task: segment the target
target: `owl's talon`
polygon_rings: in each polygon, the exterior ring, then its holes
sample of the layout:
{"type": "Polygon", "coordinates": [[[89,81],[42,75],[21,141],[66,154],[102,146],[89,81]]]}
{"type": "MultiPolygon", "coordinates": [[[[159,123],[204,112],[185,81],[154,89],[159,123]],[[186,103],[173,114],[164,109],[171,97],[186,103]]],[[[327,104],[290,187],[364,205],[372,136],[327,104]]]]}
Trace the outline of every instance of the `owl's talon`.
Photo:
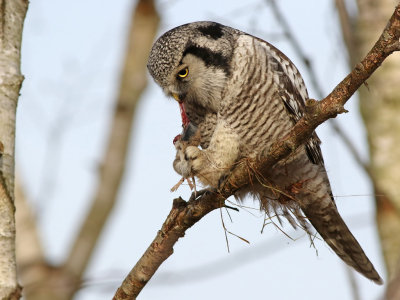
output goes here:
{"type": "Polygon", "coordinates": [[[212,192],[208,189],[202,189],[202,190],[195,192],[192,193],[190,199],[189,197],[189,201],[193,201],[196,200],[200,197],[206,194],[208,192],[212,192]]]}
{"type": "Polygon", "coordinates": [[[223,174],[220,178],[218,182],[218,190],[222,189],[225,184],[227,179],[228,179],[229,175],[227,174],[223,174]]]}

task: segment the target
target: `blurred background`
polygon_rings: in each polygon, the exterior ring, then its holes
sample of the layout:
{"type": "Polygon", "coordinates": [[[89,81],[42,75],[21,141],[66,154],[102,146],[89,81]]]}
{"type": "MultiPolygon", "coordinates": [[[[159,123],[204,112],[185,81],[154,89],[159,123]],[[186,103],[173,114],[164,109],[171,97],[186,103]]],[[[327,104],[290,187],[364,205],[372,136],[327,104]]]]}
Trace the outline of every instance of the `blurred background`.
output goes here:
{"type": "MultiPolygon", "coordinates": [[[[186,183],[172,194],[169,189],[181,178],[171,169],[175,153],[172,140],[182,130],[177,102],[166,98],[151,79],[145,68],[148,53],[154,39],[175,26],[199,20],[212,20],[240,29],[272,43],[291,59],[303,75],[311,98],[320,99],[326,96],[374,44],[398,1],[336,1],[254,0],[250,1],[118,0],[114,1],[94,0],[75,1],[55,0],[35,0],[30,3],[24,27],[22,55],[22,72],[25,77],[18,109],[16,158],[17,164],[17,257],[26,299],[111,299],[119,285],[154,238],[171,208],[173,199],[180,196],[187,200],[191,193],[186,183]]],[[[399,54],[394,54],[346,106],[350,113],[340,115],[335,121],[322,124],[318,129],[328,173],[340,213],[385,281],[386,286],[378,286],[348,269],[323,241],[317,239],[313,248],[304,232],[292,230],[288,223],[281,229],[271,223],[263,228],[264,216],[252,200],[247,200],[239,212],[213,211],[194,226],[174,247],[174,253],[161,267],[139,296],[143,299],[382,299],[389,281],[398,276],[400,245],[399,143],[400,126],[397,114],[399,107],[399,54]],[[221,217],[228,230],[251,242],[246,243],[232,235],[228,235],[229,247],[228,251],[221,217]]]]}

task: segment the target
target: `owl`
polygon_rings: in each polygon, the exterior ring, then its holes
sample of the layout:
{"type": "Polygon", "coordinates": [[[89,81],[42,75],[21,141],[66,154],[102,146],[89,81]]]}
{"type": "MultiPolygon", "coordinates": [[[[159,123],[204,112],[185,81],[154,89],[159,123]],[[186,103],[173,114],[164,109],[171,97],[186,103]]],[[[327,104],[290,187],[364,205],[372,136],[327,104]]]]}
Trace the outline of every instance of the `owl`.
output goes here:
{"type": "MultiPolygon", "coordinates": [[[[182,112],[184,132],[175,139],[176,155],[173,165],[175,171],[185,178],[195,177],[208,187],[218,188],[240,161],[256,161],[281,137],[287,134],[304,113],[308,93],[303,80],[297,68],[282,52],[264,40],[230,27],[207,21],[186,24],[175,28],[162,35],[153,45],[147,65],[150,74],[165,93],[178,101],[182,112]],[[196,142],[191,142],[190,136],[196,136],[196,142]]],[[[236,192],[235,196],[240,200],[247,195],[254,197],[268,216],[285,217],[294,228],[300,227],[310,233],[310,222],[325,241],[343,261],[374,282],[379,284],[383,281],[339,214],[334,200],[324,164],[317,135],[313,133],[309,140],[290,155],[262,174],[256,174],[256,179],[236,192]]]]}

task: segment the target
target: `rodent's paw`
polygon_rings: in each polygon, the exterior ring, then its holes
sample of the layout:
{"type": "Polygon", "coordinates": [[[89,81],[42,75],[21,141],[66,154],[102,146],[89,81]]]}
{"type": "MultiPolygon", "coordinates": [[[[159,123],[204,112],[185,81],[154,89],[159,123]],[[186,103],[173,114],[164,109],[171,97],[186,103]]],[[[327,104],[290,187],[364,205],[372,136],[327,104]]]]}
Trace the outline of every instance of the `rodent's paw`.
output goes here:
{"type": "Polygon", "coordinates": [[[177,156],[173,163],[173,166],[174,170],[184,178],[188,178],[194,175],[192,173],[191,170],[191,166],[184,160],[182,160],[178,157],[177,156]]]}
{"type": "Polygon", "coordinates": [[[191,177],[196,175],[203,167],[203,155],[202,150],[194,146],[184,146],[180,143],[176,143],[175,146],[177,150],[176,157],[173,164],[174,170],[185,178],[191,177]]]}

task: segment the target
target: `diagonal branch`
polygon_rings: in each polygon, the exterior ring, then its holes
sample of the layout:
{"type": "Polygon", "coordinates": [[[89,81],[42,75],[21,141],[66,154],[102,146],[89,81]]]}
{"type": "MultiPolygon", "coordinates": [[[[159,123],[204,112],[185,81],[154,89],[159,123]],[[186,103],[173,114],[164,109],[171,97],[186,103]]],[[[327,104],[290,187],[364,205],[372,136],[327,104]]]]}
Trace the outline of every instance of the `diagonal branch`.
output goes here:
{"type": "MultiPolygon", "coordinates": [[[[317,126],[329,119],[335,117],[339,114],[345,112],[344,105],[353,94],[363,83],[381,64],[392,52],[400,50],[400,4],[398,4],[384,31],[376,43],[367,55],[354,69],[350,74],[345,77],[327,97],[320,101],[307,100],[307,113],[293,128],[286,136],[274,143],[270,149],[265,151],[264,157],[254,166],[255,172],[260,172],[271,167],[280,160],[289,155],[309,138],[317,126]]],[[[192,226],[210,211],[223,206],[224,200],[231,195],[239,188],[249,183],[250,179],[247,171],[248,167],[245,163],[240,163],[234,170],[224,186],[217,193],[207,192],[196,199],[191,198],[188,203],[179,198],[174,200],[172,209],[157,236],[115,293],[114,300],[129,299],[135,299],[140,292],[157,270],[161,263],[173,253],[173,246],[179,238],[184,236],[186,230],[192,226]]]]}
{"type": "MultiPolygon", "coordinates": [[[[287,21],[280,10],[275,0],[267,0],[270,5],[273,12],[283,31],[285,36],[297,54],[303,62],[309,75],[311,83],[315,90],[318,98],[322,98],[324,94],[318,81],[316,73],[312,63],[296,38],[287,21]]],[[[337,121],[332,119],[329,124],[330,124],[332,128],[345,145],[353,157],[353,158],[366,173],[370,178],[373,183],[375,180],[368,164],[363,159],[350,139],[340,126],[337,121]]],[[[336,4],[341,22],[344,39],[347,46],[350,47],[354,38],[351,33],[351,21],[343,0],[336,0],[336,4]]],[[[354,56],[350,59],[355,65],[356,60],[354,56]]]]}
{"type": "Polygon", "coordinates": [[[111,126],[108,145],[100,172],[98,187],[93,199],[92,205],[75,241],[64,266],[65,270],[74,276],[76,281],[80,281],[92,254],[103,228],[116,201],[120,184],[124,171],[125,161],[130,140],[132,123],[139,99],[146,86],[146,59],[159,25],[159,17],[153,0],[139,0],[133,11],[132,21],[130,29],[126,55],[121,78],[121,83],[118,97],[115,108],[113,122],[111,126]]]}

